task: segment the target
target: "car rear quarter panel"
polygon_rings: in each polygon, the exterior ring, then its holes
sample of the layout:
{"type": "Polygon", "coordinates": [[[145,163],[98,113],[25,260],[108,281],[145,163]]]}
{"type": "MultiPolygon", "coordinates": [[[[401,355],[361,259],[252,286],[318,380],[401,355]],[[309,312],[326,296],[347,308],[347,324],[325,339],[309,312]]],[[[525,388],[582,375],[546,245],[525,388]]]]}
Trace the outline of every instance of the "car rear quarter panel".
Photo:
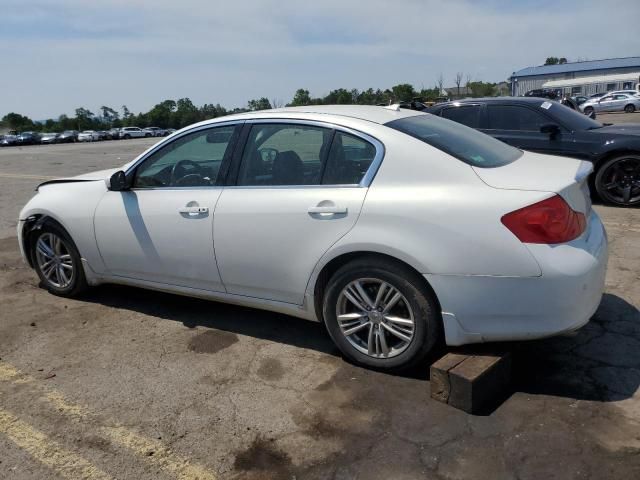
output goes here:
{"type": "Polygon", "coordinates": [[[534,277],[542,274],[539,265],[528,250],[499,220],[504,214],[550,196],[548,192],[530,192],[494,189],[481,181],[470,166],[420,141],[391,131],[377,135],[385,145],[385,157],[367,194],[362,211],[355,227],[329,250],[321,260],[320,268],[339,255],[356,251],[377,252],[392,256],[409,264],[421,273],[432,273],[452,275],[482,275],[534,277]]]}

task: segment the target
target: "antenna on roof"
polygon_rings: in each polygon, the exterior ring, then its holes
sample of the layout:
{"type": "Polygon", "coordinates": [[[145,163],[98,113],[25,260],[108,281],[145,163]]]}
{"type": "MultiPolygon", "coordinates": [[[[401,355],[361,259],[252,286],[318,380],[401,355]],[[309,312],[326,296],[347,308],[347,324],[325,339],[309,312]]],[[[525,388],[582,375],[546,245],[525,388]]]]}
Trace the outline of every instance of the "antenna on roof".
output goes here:
{"type": "Polygon", "coordinates": [[[394,104],[383,107],[383,108],[394,111],[400,111],[400,105],[398,104],[394,104]]]}

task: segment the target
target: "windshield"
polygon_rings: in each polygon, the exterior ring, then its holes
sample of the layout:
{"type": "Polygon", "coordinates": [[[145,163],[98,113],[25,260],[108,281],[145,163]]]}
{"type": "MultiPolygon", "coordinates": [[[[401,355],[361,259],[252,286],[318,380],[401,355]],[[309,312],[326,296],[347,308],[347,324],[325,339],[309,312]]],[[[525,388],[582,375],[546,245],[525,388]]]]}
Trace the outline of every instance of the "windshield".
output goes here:
{"type": "Polygon", "coordinates": [[[519,150],[502,142],[468,127],[453,121],[434,116],[429,114],[408,117],[387,123],[386,126],[402,132],[416,138],[473,166],[488,168],[503,166],[512,162],[524,154],[519,150]]]}
{"type": "Polygon", "coordinates": [[[568,128],[573,131],[584,130],[590,130],[603,127],[602,123],[593,120],[584,114],[556,102],[548,102],[552,105],[546,110],[556,117],[558,121],[568,128]]]}

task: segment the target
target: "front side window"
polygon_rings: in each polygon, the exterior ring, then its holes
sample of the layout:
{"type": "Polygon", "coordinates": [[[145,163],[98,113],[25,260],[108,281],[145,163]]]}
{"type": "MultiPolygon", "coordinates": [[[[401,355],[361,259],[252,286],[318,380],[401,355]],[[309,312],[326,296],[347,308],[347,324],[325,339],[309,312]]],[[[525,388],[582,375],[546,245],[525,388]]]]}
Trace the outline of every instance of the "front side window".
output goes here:
{"type": "Polygon", "coordinates": [[[197,131],[177,138],[149,156],[136,170],[133,184],[134,188],[208,186],[215,185],[220,174],[222,162],[229,155],[236,136],[237,126],[224,126],[197,131]]]}
{"type": "Polygon", "coordinates": [[[329,147],[332,135],[331,129],[312,126],[293,124],[254,124],[251,129],[244,150],[237,185],[246,186],[320,185],[323,166],[329,147]]]}
{"type": "Polygon", "coordinates": [[[448,119],[452,120],[472,128],[480,128],[480,105],[470,105],[468,106],[451,107],[443,109],[441,116],[448,119]]]}
{"type": "Polygon", "coordinates": [[[390,122],[385,125],[422,141],[457,158],[462,161],[473,166],[489,168],[502,166],[511,163],[522,156],[523,152],[481,132],[452,121],[427,114],[408,117],[390,122]]]}
{"type": "Polygon", "coordinates": [[[528,108],[514,105],[488,105],[487,111],[488,117],[488,129],[505,130],[532,131],[539,132],[542,125],[550,122],[541,114],[528,108]]]}

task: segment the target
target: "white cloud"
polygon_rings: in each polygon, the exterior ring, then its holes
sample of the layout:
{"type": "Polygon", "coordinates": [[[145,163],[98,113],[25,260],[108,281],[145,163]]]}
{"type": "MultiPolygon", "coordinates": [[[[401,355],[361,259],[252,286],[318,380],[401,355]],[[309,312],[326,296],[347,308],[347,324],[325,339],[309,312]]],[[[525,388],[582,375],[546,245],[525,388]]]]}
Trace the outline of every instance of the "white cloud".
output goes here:
{"type": "Polygon", "coordinates": [[[178,0],[87,2],[79,0],[35,1],[30,5],[11,0],[4,9],[0,37],[1,70],[0,81],[0,115],[13,110],[41,120],[83,106],[95,110],[104,104],[118,108],[125,103],[132,111],[142,111],[167,98],[189,97],[197,104],[218,102],[228,107],[244,105],[248,99],[263,96],[289,101],[296,88],[305,87],[318,97],[335,88],[385,88],[401,82],[432,87],[440,71],[451,85],[456,71],[462,71],[479,80],[504,81],[516,69],[542,63],[547,56],[605,58],[640,54],[635,28],[621,28],[620,16],[605,13],[625,11],[627,19],[639,16],[640,3],[615,0],[604,4],[594,1],[526,0],[518,3],[505,0],[410,0],[328,1],[256,0],[249,2],[178,0]]]}

